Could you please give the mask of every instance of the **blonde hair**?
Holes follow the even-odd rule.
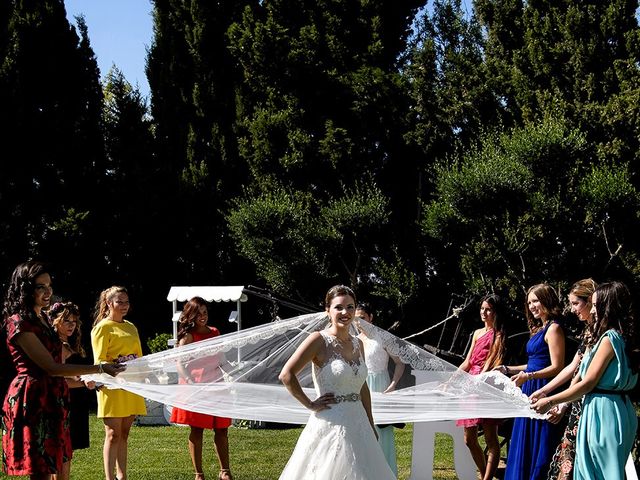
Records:
[[[569,293],[572,294],[586,302],[591,307],[592,295],[597,287],[596,282],[591,278],[585,278],[574,283],[571,288]]]
[[[129,294],[126,288],[122,286],[113,286],[102,291],[99,297],[94,310],[94,321],[93,326],[97,325],[99,322],[108,316],[110,311],[109,304],[117,294],[122,293]]]

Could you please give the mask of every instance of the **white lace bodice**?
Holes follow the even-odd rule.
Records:
[[[361,336],[364,345],[365,355],[365,362],[370,373],[378,373],[387,372],[389,360],[389,356],[387,352],[377,340],[363,336]]]
[[[352,337],[351,343],[356,360],[349,362],[340,353],[341,347],[337,338],[323,331],[320,333],[324,339],[327,350],[327,359],[323,366],[313,365],[313,379],[315,388],[318,395],[331,392],[337,395],[341,395],[353,393],[360,393],[361,388],[367,377],[367,367],[363,359],[360,350],[360,343],[356,337]]]

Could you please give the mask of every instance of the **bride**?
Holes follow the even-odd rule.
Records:
[[[363,356],[363,346],[361,340],[349,333],[356,309],[355,295],[349,287],[338,285],[328,291],[325,298],[325,308],[332,325],[326,330],[313,333],[301,344],[282,369],[279,378],[289,391],[300,403],[313,412],[299,438],[293,453],[281,475],[280,480],[298,479],[313,480],[341,479],[360,480],[395,480],[394,476],[378,443],[372,415],[370,393],[366,383],[367,369]],[[310,362],[312,362],[313,380],[318,397],[312,401],[304,392],[296,376]]]

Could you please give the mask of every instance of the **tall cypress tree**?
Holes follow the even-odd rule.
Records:
[[[421,167],[424,172],[429,171],[435,162],[443,160],[458,148],[465,148],[474,143],[482,130],[500,125],[505,113],[492,89],[488,71],[483,56],[485,47],[480,26],[475,15],[464,12],[460,0],[436,0],[431,11],[424,10],[418,19],[416,33],[409,52],[409,63],[405,73],[411,84],[415,127],[411,135],[412,141],[420,148],[424,161]]]
[[[48,0],[41,2],[10,2],[0,73],[0,86],[2,107],[0,114],[0,137],[5,153],[0,192],[1,225],[0,250],[4,257],[16,263],[30,256],[37,256],[72,269],[73,265],[90,263],[83,255],[90,255],[93,250],[85,243],[88,213],[92,210],[94,197],[88,194],[95,186],[95,172],[102,159],[102,150],[100,126],[101,94],[97,77],[97,67],[81,21],[81,39],[67,20],[63,1]]]
[[[223,215],[226,200],[237,192],[245,174],[238,161],[237,141],[235,133],[237,69],[229,54],[226,33],[229,26],[239,15],[246,2],[228,1],[221,2],[156,0],[154,11],[155,39],[148,56],[147,71],[152,93],[151,111],[154,119],[157,142],[157,159],[165,174],[165,184],[171,199],[164,207],[178,234],[171,243],[177,248],[172,256],[177,262],[178,275],[193,282],[195,278],[217,281],[230,272],[228,268],[233,248],[225,234]]]

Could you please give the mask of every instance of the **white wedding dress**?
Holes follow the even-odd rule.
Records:
[[[362,402],[358,398],[355,402],[347,400],[334,404],[328,409],[312,413],[299,438],[293,453],[281,475],[279,480],[396,480],[376,439]],[[367,376],[367,368],[356,337],[352,337],[352,345],[355,361],[347,362],[340,353],[340,345],[335,337],[323,331],[321,334],[325,341],[328,354],[326,363],[320,367],[313,365],[313,380],[318,396],[332,391],[337,398],[353,398],[359,394]]]

